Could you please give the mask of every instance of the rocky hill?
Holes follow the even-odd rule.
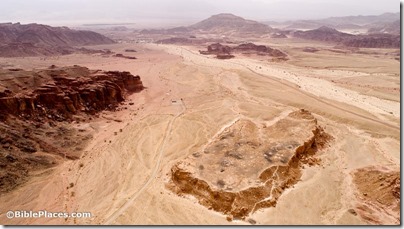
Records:
[[[90,31],[73,30],[66,27],[54,27],[38,24],[25,24],[25,25],[18,23],[4,23],[0,25],[0,56],[7,57],[29,56],[52,55],[61,55],[70,53],[74,50],[74,46],[97,45],[114,43],[114,41],[100,34]]]
[[[368,33],[373,34],[387,34],[400,35],[400,20],[396,20],[396,21],[388,23],[381,25],[376,25],[368,30]]]
[[[379,23],[387,23],[395,21],[400,19],[400,13],[382,13],[384,14],[376,15],[362,15],[354,16],[336,17],[332,17],[320,20],[318,20],[319,22],[331,24],[331,25],[346,24],[346,23],[360,25],[362,26],[370,24]]]
[[[225,214],[228,221],[237,220],[245,220],[251,214],[261,209],[275,207],[278,200],[286,190],[299,182],[302,175],[302,168],[319,164],[320,159],[315,157],[316,152],[328,146],[333,137],[325,132],[321,127],[317,125],[317,121],[311,113],[305,110],[301,110],[292,113],[270,126],[262,129],[255,123],[249,120],[241,120],[226,128],[217,138],[212,140],[205,148],[176,163],[171,169],[171,179],[167,186],[172,191],[180,196],[193,196],[198,203],[207,208]],[[298,131],[293,132],[289,127],[290,125]]]
[[[239,33],[261,34],[265,34],[271,32],[272,28],[267,25],[251,20],[247,20],[241,17],[230,14],[217,14],[219,15],[214,15],[202,21],[188,27],[193,30],[197,30],[207,32],[229,32],[231,31]]]
[[[58,68],[53,66],[49,69],[33,72],[16,69],[0,71],[0,108],[3,112],[1,113],[0,118],[4,119],[8,115],[12,115],[23,118],[37,119],[39,120],[45,117],[61,121],[70,119],[72,115],[82,112],[93,114],[101,110],[108,109],[113,109],[119,103],[123,101],[126,94],[142,90],[143,86],[139,76],[134,76],[127,72],[119,72],[111,71],[105,72],[97,70],[91,71],[84,67],[75,66],[68,68]]]
[[[216,55],[216,58],[221,59],[229,59],[235,57],[233,54],[252,55],[257,55],[270,57],[274,60],[288,60],[287,55],[283,52],[277,49],[271,48],[267,46],[261,45],[257,45],[253,43],[246,43],[235,46],[231,46],[223,45],[219,43],[215,43],[208,46],[206,51],[198,51],[204,55]]]
[[[338,30],[323,26],[318,29],[305,31],[297,31],[293,33],[293,36],[299,38],[327,42],[333,43],[349,47],[366,48],[400,48],[400,35],[384,34],[375,34],[359,35],[355,35],[339,32]]]
[[[128,94],[142,90],[143,86],[139,76],[135,76],[127,72],[91,70],[78,66],[60,68],[52,66],[48,69],[28,71],[17,69],[0,69],[0,187],[0,194],[14,188],[25,181],[33,172],[52,167],[66,159],[74,160],[79,158],[86,143],[92,136],[91,131],[84,128],[78,129],[71,123],[79,123],[88,121],[98,116],[98,112],[105,110],[117,110],[121,109],[119,105],[124,101]]]
[[[169,29],[159,29],[143,30],[139,32],[142,34],[155,34],[178,35],[178,34],[185,35],[189,35],[199,33],[204,33],[222,35],[229,35],[233,34],[242,35],[261,35],[268,34],[274,30],[270,26],[252,20],[248,20],[238,16],[231,14],[217,14],[195,24],[188,26],[177,27]]]
[[[343,41],[342,44],[349,47],[366,48],[400,48],[400,35],[382,34],[372,34],[368,35],[359,35],[347,40]]]
[[[293,33],[294,37],[296,37],[304,39],[321,41],[340,42],[346,39],[353,37],[354,35],[349,34],[340,32],[338,30],[324,26],[321,27],[317,29],[305,31],[297,31]]]

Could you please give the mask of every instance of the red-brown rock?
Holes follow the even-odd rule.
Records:
[[[0,23],[0,56],[5,57],[34,56],[63,55],[72,53],[76,50],[75,46],[95,45],[104,44],[109,44],[114,43],[114,41],[102,35],[92,31],[74,30],[64,27],[54,27],[32,23],[34,24],[6,23]]]
[[[64,68],[55,68],[39,71],[33,74],[31,81],[39,81],[46,76],[47,80],[40,84],[25,90],[17,89],[0,91],[0,108],[3,118],[7,115],[11,114],[16,116],[30,118],[34,117],[38,118],[45,117],[59,121],[68,119],[74,114],[81,112],[92,114],[105,109],[113,109],[121,102],[122,102],[127,94],[142,90],[143,86],[139,76],[134,76],[128,72],[110,71],[106,72],[100,71],[91,71],[84,67],[75,66]],[[8,85],[8,87],[13,87],[13,85]]]
[[[255,55],[269,56],[281,60],[287,60],[287,55],[280,50],[271,48],[263,45],[256,45],[252,43],[247,43],[232,47],[231,46],[223,45],[219,43],[215,43],[208,46],[206,51],[198,51],[204,55],[215,55],[219,59],[228,59],[234,57],[233,53],[238,53],[248,55],[254,54]]]

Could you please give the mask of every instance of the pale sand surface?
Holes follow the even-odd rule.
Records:
[[[140,75],[146,90],[128,97],[136,104],[127,109],[113,113],[104,111],[104,116],[123,120],[119,122],[97,118],[90,125],[96,132],[94,139],[87,147],[81,159],[74,161],[67,161],[60,166],[36,176],[12,192],[0,196],[0,213],[11,209],[18,210],[80,211],[93,213],[92,219],[7,219],[1,214],[0,222],[7,224],[231,224],[250,224],[243,221],[228,222],[223,215],[199,205],[194,198],[178,196],[165,188],[171,167],[176,163],[202,148],[225,128],[240,118],[248,118],[262,122],[273,123],[289,112],[303,108],[313,113],[325,130],[335,138],[331,146],[321,153],[321,165],[304,168],[302,180],[281,196],[276,207],[259,210],[250,216],[260,224],[367,224],[361,218],[347,213],[348,209],[353,208],[357,200],[350,172],[358,168],[370,165],[382,165],[398,169],[400,165],[399,118],[399,100],[363,93],[353,87],[344,87],[330,81],[342,75],[352,78],[369,76],[367,72],[353,71],[349,69],[321,70],[284,63],[261,62],[253,59],[239,58],[223,61],[198,54],[195,48],[177,46],[118,44],[105,47],[118,52],[128,48],[136,49],[137,61],[96,55],[71,55],[45,60],[34,58],[0,59],[0,63],[10,63],[17,67],[47,67],[51,64],[62,65],[82,65],[94,69],[127,71]],[[73,189],[65,189],[71,183],[75,183]]]

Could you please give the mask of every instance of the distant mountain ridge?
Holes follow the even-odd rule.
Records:
[[[395,21],[381,25],[376,25],[368,30],[368,33],[373,33],[371,34],[378,33],[380,34],[383,33],[391,34],[400,35],[401,30],[400,25],[400,20],[397,20]]]
[[[234,33],[239,34],[260,35],[269,33],[273,31],[273,28],[265,24],[257,22],[258,21],[248,20],[243,18],[232,14],[226,13],[222,13],[210,17],[195,24],[188,26],[184,26],[167,29],[142,30],[141,33],[150,34],[183,34],[185,33],[190,34],[196,32],[216,33],[225,35],[234,34]]]
[[[324,41],[336,42],[340,42],[348,38],[355,36],[350,34],[344,33],[332,28],[324,26],[323,26],[317,29],[305,31],[297,31],[293,33],[294,36],[299,38],[311,40]]]
[[[74,46],[97,45],[114,43],[114,41],[100,34],[91,31],[73,30],[66,27],[52,27],[47,25],[35,24],[27,24],[23,25],[19,23],[2,23],[0,26],[0,56],[29,56],[48,55],[67,54]]]
[[[305,31],[295,31],[293,34],[294,37],[310,40],[322,41],[327,42],[332,42],[341,45],[349,47],[364,48],[400,48],[400,35],[388,34],[377,34],[355,35],[341,32],[335,29],[324,26],[317,29]]]
[[[375,23],[386,23],[394,21],[400,18],[400,13],[383,13],[385,14],[377,15],[371,15],[365,16],[361,15],[357,16],[334,17],[327,18],[322,20],[317,20],[320,21],[327,22],[332,25],[347,23],[355,24],[360,25],[365,25]]]
[[[266,22],[266,24],[276,26],[280,28],[287,29],[316,29],[322,26],[326,26],[331,28],[340,29],[367,29],[383,27],[384,25],[392,23],[400,20],[400,13],[386,13],[379,15],[375,15],[361,16],[363,15],[355,16],[333,17],[323,19],[313,20],[300,20],[281,22]],[[394,24],[398,29],[397,24]]]

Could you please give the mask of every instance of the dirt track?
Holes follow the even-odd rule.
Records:
[[[173,124],[177,118],[183,114],[186,110],[185,106],[182,100],[178,100],[183,110],[172,118],[174,119],[170,120],[170,121],[164,134],[163,141],[158,151],[158,158],[157,163],[154,168],[150,177],[145,184],[141,186],[139,190],[132,195],[132,196],[128,198],[127,202],[109,217],[107,219],[103,224],[109,225],[126,210],[133,202],[148,186],[156,176],[159,170],[162,158],[164,154],[164,152],[165,146],[167,142],[167,138],[169,137],[172,132],[172,128]]]
[[[321,166],[304,168],[301,180],[292,188],[285,191],[275,208],[262,209],[250,216],[260,224],[367,224],[364,220],[347,212],[357,204],[356,191],[349,174],[359,168],[377,164],[399,169],[400,147],[397,114],[399,103],[388,103],[384,104],[392,114],[373,107],[371,103],[334,99],[345,90],[335,92],[326,97],[315,93],[327,83],[318,85],[316,91],[288,81],[285,75],[274,74],[284,70],[284,66],[274,64],[270,72],[271,64],[262,63],[261,70],[256,70],[257,62],[241,59],[226,61],[202,57],[182,47],[150,45],[133,47],[139,51],[136,61],[80,55],[64,56],[54,60],[55,64],[73,65],[79,60],[87,62],[82,64],[90,68],[98,68],[106,70],[126,70],[140,75],[147,89],[130,97],[136,104],[116,113],[105,113],[111,120],[96,120],[88,126],[97,131],[93,141],[88,145],[82,158],[76,161],[68,161],[51,172],[44,172],[13,192],[0,197],[2,204],[0,212],[10,209],[45,209],[49,211],[91,211],[94,217],[90,219],[19,219],[9,220],[0,215],[0,221],[10,223],[55,224],[59,223],[82,224],[249,224],[245,221],[228,222],[223,215],[199,205],[196,200],[189,196],[179,197],[165,187],[169,179],[170,170],[175,163],[202,149],[225,128],[242,118],[254,120],[269,125],[292,111],[303,108],[312,112],[319,122],[335,139],[335,144],[319,156],[322,161]],[[32,64],[45,67],[48,63],[35,59],[19,59],[15,64],[20,67]],[[110,47],[117,49],[133,48],[131,44],[123,44]],[[291,68],[290,75],[301,69]],[[75,183],[72,189],[65,189],[71,183]],[[118,117],[122,122],[111,121]],[[172,100],[182,101],[173,105]],[[309,74],[311,69],[301,74]],[[320,198],[312,193],[320,193]],[[348,92],[352,97],[355,92]],[[329,91],[335,88],[324,88]]]

